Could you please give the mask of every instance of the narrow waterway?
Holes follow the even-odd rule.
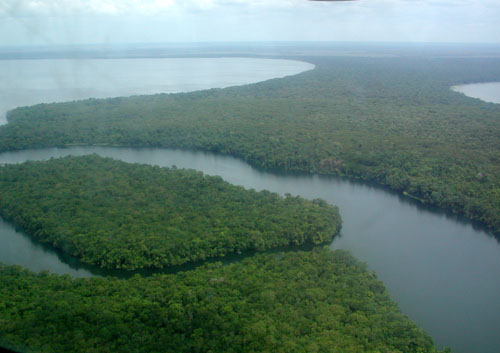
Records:
[[[454,352],[496,353],[500,351],[500,275],[500,244],[494,237],[468,221],[422,205],[380,188],[339,178],[297,175],[281,175],[259,171],[237,159],[208,153],[159,149],[106,148],[97,147],[76,147],[67,149],[48,149],[0,154],[0,163],[17,163],[29,160],[41,160],[68,155],[80,155],[94,153],[126,161],[196,169],[212,175],[219,175],[231,183],[259,190],[265,189],[283,194],[288,193],[309,198],[319,197],[339,206],[344,223],[341,234],[329,246],[349,250],[376,272],[404,313],[431,334],[439,346],[451,346]],[[313,65],[299,61],[238,58],[223,58],[199,59],[168,59],[0,60],[0,75],[8,85],[0,89],[0,124],[5,123],[4,113],[15,106],[57,101],[152,93],[189,91],[251,83],[294,74],[312,69]],[[111,272],[84,265],[77,260],[40,243],[16,229],[13,225],[0,219],[0,262],[19,265],[37,272],[44,270],[79,277],[113,274],[122,277],[123,273]],[[500,83],[489,83],[454,86],[453,90],[490,102],[500,103]],[[237,261],[248,254],[227,256],[225,262]],[[189,266],[171,269],[172,272],[193,267]]]
[[[349,250],[358,258],[368,263],[370,269],[375,271],[404,313],[431,334],[439,346],[451,346],[454,352],[471,352],[492,353],[500,351],[500,300],[500,243],[485,231],[466,220],[424,207],[413,201],[380,188],[339,178],[301,175],[281,175],[260,171],[235,158],[208,153],[175,150],[91,147],[76,147],[65,149],[54,148],[13,152],[0,154],[0,163],[16,163],[28,160],[44,160],[54,157],[95,153],[129,162],[197,169],[211,175],[219,175],[229,182],[258,190],[265,189],[283,194],[288,193],[309,198],[322,198],[330,203],[338,205],[344,222],[341,235],[330,244],[331,248],[340,248]],[[88,276],[92,274],[103,274],[32,240],[5,223],[0,223],[0,262],[16,264],[38,271],[44,269],[58,273],[65,273],[75,276]]]

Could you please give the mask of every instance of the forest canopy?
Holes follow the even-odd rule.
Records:
[[[38,274],[16,267],[0,266],[0,344],[20,351],[69,352],[274,352],[290,353],[299,352],[428,353],[437,352],[432,339],[400,312],[385,290],[383,285],[366,267],[344,251],[317,248],[311,252],[290,252],[277,255],[261,254],[227,266],[213,264],[173,275],[136,276],[126,280],[111,278],[72,279],[68,276],[50,275],[45,272]]]
[[[298,75],[245,86],[169,95],[165,94],[50,104],[19,108],[9,112],[7,125],[0,127],[0,151],[53,146],[94,145],[199,149],[237,156],[261,168],[340,175],[374,181],[425,202],[483,222],[498,233],[500,229],[500,105],[482,102],[451,91],[450,86],[462,83],[500,80],[500,60],[492,58],[439,58],[421,57],[379,58],[341,57],[304,57],[300,58],[316,65],[316,69]]]
[[[284,197],[265,191],[259,192],[232,185],[215,176],[208,176],[198,171],[126,163],[108,158],[92,155],[80,157],[69,157],[0,167],[0,214],[43,242],[49,243],[65,252],[78,257],[84,262],[107,268],[135,269],[140,268],[159,268],[212,258],[246,250],[263,250],[285,245],[316,244],[328,242],[340,231],[341,223],[338,208],[320,200],[309,200],[288,195]]]

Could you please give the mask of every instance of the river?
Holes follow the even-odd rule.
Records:
[[[299,175],[281,175],[260,171],[235,158],[200,152],[158,149],[109,148],[97,147],[74,147],[66,149],[27,150],[0,154],[0,163],[16,163],[28,160],[43,160],[53,157],[94,153],[130,162],[138,162],[164,166],[172,165],[196,169],[212,175],[219,175],[231,183],[259,190],[265,189],[283,194],[287,192],[309,198],[319,197],[339,206],[344,223],[341,234],[329,246],[334,249],[340,248],[349,250],[376,272],[404,313],[431,334],[439,346],[451,346],[454,352],[476,352],[487,353],[500,352],[500,254],[500,244],[492,235],[468,221],[419,204],[412,200],[371,185],[339,178]],[[0,88],[0,117],[9,108],[20,105],[94,97],[185,91],[249,83],[298,73],[313,68],[311,64],[280,60],[232,59],[186,59],[196,61],[163,68],[167,60],[187,60],[183,59],[151,59],[89,60],[79,62],[64,60],[48,60],[0,61],[0,72],[10,84]],[[109,274],[93,267],[82,265],[77,259],[64,255],[18,231],[10,224],[0,220],[0,262],[20,265],[37,272],[43,270],[79,277]],[[185,76],[176,76],[178,71]],[[211,75],[205,71],[217,72]]]
[[[366,262],[385,284],[392,297],[397,301],[403,312],[432,335],[438,345],[451,346],[455,352],[499,352],[500,312],[500,244],[494,237],[467,221],[436,210],[423,207],[411,200],[377,187],[340,178],[300,175],[281,175],[260,171],[235,158],[202,152],[174,150],[92,147],[75,147],[64,149],[52,148],[32,151],[28,150],[0,154],[0,163],[15,163],[30,160],[44,160],[54,157],[95,153],[129,162],[197,169],[211,175],[219,175],[231,183],[258,190],[265,189],[283,194],[287,192],[309,198],[322,198],[332,204],[338,205],[344,222],[340,237],[336,238],[329,246],[333,249],[340,248],[349,250],[357,257]],[[89,276],[94,271],[91,267],[83,266],[75,259],[62,255],[50,248],[41,245],[4,223],[0,223],[0,261],[11,264],[18,264],[36,271],[43,269],[75,276]]]

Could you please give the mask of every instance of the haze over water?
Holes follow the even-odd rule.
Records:
[[[452,90],[463,93],[468,96],[473,98],[477,98],[487,102],[500,104],[500,82],[488,82],[484,83],[478,83],[461,85],[453,86]]]
[[[314,68],[314,64],[290,60],[242,58],[158,58],[142,59],[55,59],[33,60],[0,60],[0,77],[3,83],[0,87],[0,125],[6,123],[5,112],[19,106],[94,98],[101,98],[162,93],[173,93],[225,87],[253,83],[300,73]]]
[[[330,247],[349,250],[376,272],[402,310],[433,336],[438,345],[451,345],[454,352],[494,353],[500,351],[500,323],[498,319],[500,312],[500,243],[482,230],[474,228],[470,222],[421,207],[412,201],[375,187],[340,179],[311,176],[277,175],[256,170],[237,159],[205,153],[154,149],[142,149],[87,147],[76,147],[69,149],[50,149],[0,154],[0,163],[10,163],[76,154],[96,153],[126,161],[194,168],[209,174],[220,175],[229,182],[251,188],[301,195],[308,198],[319,197],[339,206],[344,222],[341,237],[334,240]],[[139,59],[87,60],[80,62],[73,60],[46,60],[0,61],[0,73],[5,77],[11,77],[13,84],[2,86],[0,94],[0,110],[15,102],[19,105],[81,98],[165,92],[174,92],[242,84],[275,77],[280,77],[311,69],[313,65],[295,61],[246,59]],[[10,224],[0,221],[0,261],[10,264],[18,264],[36,271],[43,269],[75,276],[91,276],[90,272],[75,260],[64,256],[15,231]],[[167,66],[174,62],[181,66]],[[163,62],[168,68],[161,68]],[[6,102],[6,95],[12,99]]]

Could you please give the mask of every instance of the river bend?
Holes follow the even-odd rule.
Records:
[[[500,351],[500,319],[500,275],[500,243],[485,231],[466,220],[424,207],[412,200],[371,185],[332,177],[300,175],[281,175],[260,171],[235,158],[202,152],[147,148],[74,147],[62,149],[56,148],[0,153],[0,163],[17,163],[29,160],[41,160],[69,155],[97,154],[125,161],[196,169],[210,175],[219,175],[230,183],[258,190],[265,189],[282,194],[289,193],[307,198],[322,198],[330,203],[338,205],[344,222],[341,234],[329,246],[334,249],[340,248],[349,250],[376,272],[404,313],[431,334],[439,346],[451,346],[454,352],[472,352],[491,353]],[[45,269],[78,277],[84,277],[100,273],[73,258],[65,256],[17,231],[8,223],[0,222],[0,261],[9,264],[17,264],[36,271]]]

